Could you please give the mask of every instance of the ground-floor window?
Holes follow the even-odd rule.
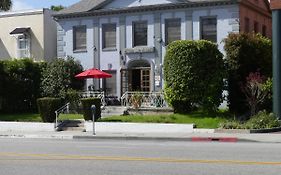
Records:
[[[112,77],[111,78],[107,78],[103,80],[103,88],[106,94],[110,96],[115,96],[117,93],[116,80],[117,82],[116,75],[116,70],[107,70],[103,71],[106,72],[112,75]]]

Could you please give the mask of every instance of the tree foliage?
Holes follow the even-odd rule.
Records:
[[[65,7],[61,5],[55,6],[56,5],[52,5],[51,8],[51,10],[55,11],[59,11],[64,9]]]
[[[225,46],[224,46],[226,53],[226,60],[228,71],[229,78],[228,79],[228,84],[229,98],[228,96],[230,110],[236,114],[241,114],[247,111],[246,98],[241,89],[239,84],[245,84],[246,78],[250,72],[254,72],[259,71],[263,75],[267,77],[272,77],[272,42],[268,39],[259,34],[249,33],[243,33],[241,34],[231,34],[224,40]]]
[[[46,67],[43,71],[43,73],[41,85],[41,92],[43,97],[56,97],[65,98],[66,94],[66,93],[68,89],[81,90],[84,84],[84,82],[75,78],[75,75],[83,71],[83,69],[80,63],[69,57],[65,60],[60,58],[53,60],[49,63],[48,63]]]
[[[40,82],[42,70],[46,63],[36,63],[29,59],[22,59],[20,60],[11,60],[1,61],[0,64],[0,111],[7,112],[30,112],[36,110],[36,100],[40,95]]]
[[[222,93],[224,85],[223,81],[224,75],[224,68],[223,55],[219,51],[216,44],[208,41],[202,40],[200,41],[178,41],[171,43],[168,47],[166,54],[164,63],[165,95],[167,100],[174,108],[176,112],[188,112],[192,107],[199,106],[206,110],[216,110],[222,101]]]
[[[12,5],[12,0],[0,0],[0,11],[3,10],[3,11],[7,11],[11,9]]]

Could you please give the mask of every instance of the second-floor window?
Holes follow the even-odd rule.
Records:
[[[86,40],[87,40],[86,35],[86,26],[84,25],[80,26],[74,26],[73,29],[73,50],[76,51],[86,51],[86,45],[87,47]]]
[[[244,31],[247,33],[250,32],[250,22],[249,18],[245,17],[244,21],[245,19],[245,27]]]
[[[262,27],[262,34],[263,36],[267,36],[267,28],[264,24]]]
[[[254,23],[254,32],[257,33],[259,32],[259,24],[256,20]]]
[[[166,19],[165,22],[165,44],[167,45],[172,42],[178,40],[182,39],[181,38],[181,20],[180,18],[176,18],[174,19]]]
[[[18,58],[25,58],[30,57],[30,40],[28,36],[26,35],[21,35],[23,36],[19,36],[18,39]]]
[[[134,48],[136,46],[147,46],[147,34],[148,26],[147,21],[139,21],[137,22],[133,22],[133,44]]]
[[[102,27],[102,37],[103,45],[103,49],[110,48],[116,48],[116,24],[103,24]]]
[[[217,42],[217,18],[215,17],[202,17],[200,23],[201,21],[201,39],[208,40],[213,42]]]

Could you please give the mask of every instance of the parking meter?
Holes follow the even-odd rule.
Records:
[[[92,114],[93,128],[93,135],[96,135],[95,128],[95,119],[96,107],[97,106],[93,105],[91,107]]]

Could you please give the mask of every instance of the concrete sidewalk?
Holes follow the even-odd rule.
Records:
[[[85,128],[87,132],[75,131],[70,131],[54,132],[54,124],[50,123],[41,123],[19,122],[0,122],[0,138],[19,138],[42,139],[78,139],[87,140],[104,139],[139,140],[155,140],[178,141],[203,141],[226,142],[242,142],[240,141],[256,142],[281,143],[281,133],[260,134],[234,133],[215,133],[215,129],[194,129],[192,124],[173,124],[139,123],[107,123],[97,122],[95,125],[96,135],[93,135],[93,126],[91,122],[85,122]]]
[[[101,139],[105,140],[108,139],[113,140],[111,139],[126,140],[152,140],[175,141],[199,141],[206,142],[204,141],[223,142],[252,142],[275,143],[281,143],[281,134],[274,133],[268,134],[238,134],[216,133],[208,133],[198,132],[190,133],[184,134],[186,133],[175,133],[171,134],[163,133],[165,134],[157,133],[120,133],[98,132],[94,136],[92,132],[65,131],[63,132],[35,132],[37,133],[31,132],[13,132],[0,132],[0,138],[18,138],[41,139],[65,139],[72,140],[70,139],[85,140],[96,140]]]

